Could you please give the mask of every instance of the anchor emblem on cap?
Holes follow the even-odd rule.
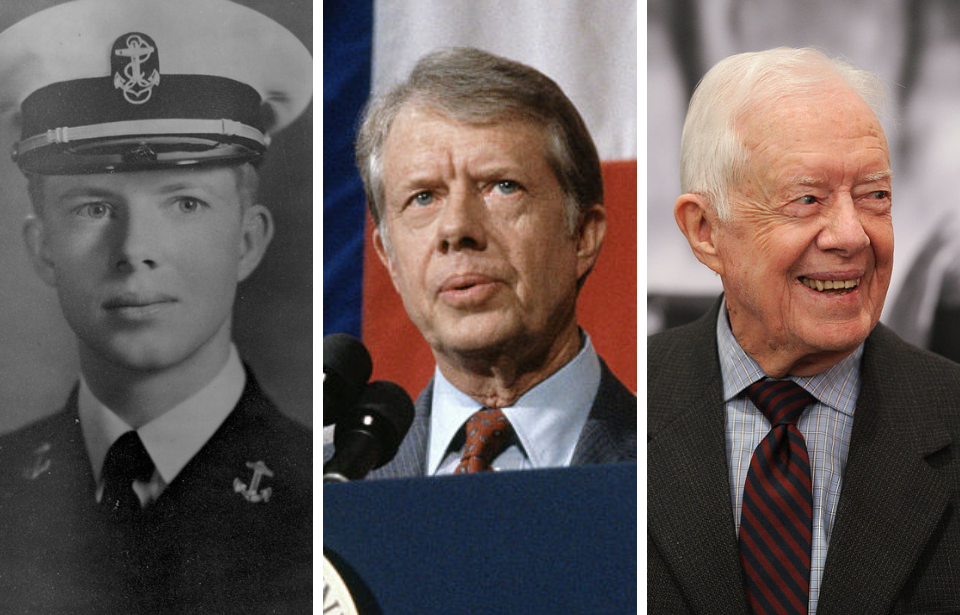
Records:
[[[258,488],[263,477],[273,477],[274,473],[269,469],[263,461],[247,462],[246,466],[254,472],[249,487],[238,478],[235,478],[233,485],[234,491],[243,495],[251,503],[268,502],[272,493],[272,488],[268,487],[261,490]]]
[[[139,33],[129,33],[117,39],[114,44],[111,57],[114,79],[114,87],[123,91],[124,97],[130,104],[143,104],[151,98],[153,88],[160,83],[159,60],[155,55],[156,46],[150,37]],[[123,64],[124,60],[128,60],[127,64]]]

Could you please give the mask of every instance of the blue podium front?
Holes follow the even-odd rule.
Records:
[[[637,604],[637,469],[634,463],[546,470],[332,484],[323,486],[323,542],[325,555],[342,576],[362,615],[504,614],[517,615],[596,613],[636,613]]]

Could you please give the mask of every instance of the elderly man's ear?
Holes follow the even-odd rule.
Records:
[[[723,266],[716,243],[719,230],[719,223],[716,212],[706,199],[700,195],[691,193],[680,195],[675,204],[674,213],[677,224],[687,239],[693,252],[699,261],[718,274],[723,275]]]

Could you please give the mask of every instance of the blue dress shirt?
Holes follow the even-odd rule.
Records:
[[[562,467],[570,464],[580,434],[585,424],[600,384],[601,370],[598,357],[588,336],[583,333],[583,346],[577,356],[556,372],[520,397],[513,405],[502,409],[514,429],[517,438],[492,463],[494,470],[514,470],[534,468]],[[434,389],[431,409],[427,465],[426,475],[451,474],[459,463],[464,443],[463,427],[467,419],[483,406],[452,385],[437,368],[434,377]]]
[[[809,615],[815,615],[823,570],[842,485],[842,478],[848,455],[854,417],[854,410],[860,386],[860,365],[863,349],[862,343],[854,352],[835,365],[817,375],[806,377],[789,377],[818,400],[806,408],[797,426],[805,438],[810,459],[813,489],[813,516]],[[717,325],[718,348],[724,389],[726,446],[732,503],[737,532],[739,528],[744,485],[754,451],[772,427],[744,392],[748,386],[766,375],[757,363],[743,351],[731,331],[724,302],[720,312]]]

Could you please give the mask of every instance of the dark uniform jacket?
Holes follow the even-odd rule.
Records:
[[[881,324],[866,339],[861,366],[861,387],[856,404],[850,449],[819,595],[818,615],[941,613],[960,613],[960,365],[909,345]],[[729,486],[725,446],[722,383],[716,337],[719,301],[707,315],[694,323],[652,336],[648,341],[648,608],[650,613],[747,614]]]
[[[309,430],[284,417],[265,396],[248,370],[246,387],[238,404],[214,435],[137,521],[114,522],[96,508],[94,479],[78,420],[76,389],[60,413],[0,438],[0,613],[310,613],[311,593],[312,521],[312,437]],[[262,460],[273,476],[263,475],[255,486],[251,466]]]

